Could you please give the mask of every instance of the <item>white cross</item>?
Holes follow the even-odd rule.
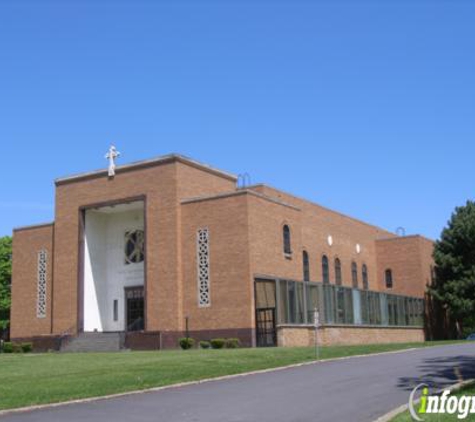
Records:
[[[120,156],[120,152],[118,152],[115,146],[111,145],[108,152],[105,156],[106,159],[109,160],[108,174],[109,178],[115,176],[115,170],[116,166],[115,163],[115,159]]]

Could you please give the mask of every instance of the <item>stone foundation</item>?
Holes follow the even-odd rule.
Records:
[[[335,345],[381,344],[390,343],[423,342],[425,339],[423,328],[382,327],[362,326],[332,326],[319,328],[318,335],[319,344],[324,346]],[[306,325],[300,326],[279,326],[277,330],[278,346],[288,347],[305,346],[313,346],[315,343],[315,330],[313,326]]]

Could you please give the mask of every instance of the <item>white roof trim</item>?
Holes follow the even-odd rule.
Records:
[[[234,180],[237,180],[237,176],[231,173],[223,171],[180,154],[170,154],[122,165],[116,167],[116,173],[133,170],[135,168],[157,165],[171,161],[180,161],[182,162],[216,174],[223,177]],[[80,180],[84,178],[91,178],[102,176],[107,176],[108,172],[107,168],[63,177],[55,179],[55,184],[61,184]]]

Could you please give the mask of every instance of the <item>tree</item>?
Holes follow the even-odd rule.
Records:
[[[10,291],[12,268],[11,264],[12,250],[12,238],[8,236],[0,237],[0,333],[8,328],[10,319],[11,292]]]
[[[436,278],[431,291],[447,310],[450,317],[456,322],[458,334],[462,335],[464,325],[472,325],[475,312],[475,202],[468,201],[465,206],[457,207],[449,220],[447,227],[443,229],[440,240],[435,243],[434,258],[436,266]]]

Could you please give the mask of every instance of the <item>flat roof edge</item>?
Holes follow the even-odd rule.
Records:
[[[433,240],[425,236],[418,234],[411,234],[413,235],[398,236],[394,237],[380,238],[375,241],[381,242],[386,241],[391,241],[408,239],[415,238],[419,238],[426,241],[430,242],[435,243],[435,240]]]
[[[53,220],[52,222],[42,223],[30,225],[16,227],[11,231],[15,232],[28,230],[32,230],[47,227],[55,225]]]
[[[180,203],[184,205],[192,203],[202,202],[210,200],[214,200],[221,199],[229,197],[243,195],[248,194],[258,198],[263,199],[267,201],[299,211],[301,211],[301,209],[291,204],[286,203],[277,199],[249,189],[242,188],[235,191],[227,192],[219,194],[200,197],[191,198],[183,199]]]
[[[271,189],[281,193],[292,197],[300,201],[306,202],[307,204],[318,207],[327,211],[338,215],[344,218],[350,219],[354,222],[361,224],[376,230],[388,235],[387,239],[391,238],[389,235],[396,237],[398,236],[387,229],[365,221],[361,219],[351,216],[342,212],[328,207],[306,198],[275,187],[271,185],[264,183],[257,183],[251,185],[246,188],[253,189],[258,187],[262,187]]]
[[[237,176],[233,174],[216,168],[210,165],[203,163],[180,154],[168,154],[150,159],[137,161],[127,164],[117,166],[115,170],[117,174],[144,168],[153,167],[157,165],[164,164],[171,162],[177,161],[214,174],[232,181],[237,181]],[[56,186],[100,177],[108,175],[108,168],[86,172],[64,177],[57,178],[54,182]]]

